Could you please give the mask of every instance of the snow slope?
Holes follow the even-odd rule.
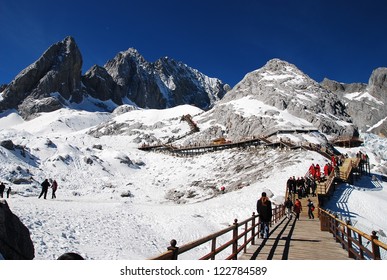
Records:
[[[74,251],[88,259],[109,260],[135,260],[149,258],[165,251],[171,239],[176,239],[179,246],[224,228],[231,224],[235,218],[242,220],[250,217],[255,210],[256,201],[263,190],[272,195],[271,199],[278,204],[283,202],[286,180],[291,176],[303,176],[312,163],[324,164],[327,160],[317,153],[299,150],[292,151],[263,149],[229,150],[185,158],[159,153],[140,151],[138,147],[149,136],[166,142],[170,137],[183,135],[190,130],[188,124],[179,120],[183,114],[200,115],[202,111],[192,106],[181,106],[165,110],[136,110],[120,115],[63,109],[58,111],[44,114],[33,120],[25,122],[12,113],[0,119],[0,141],[11,139],[18,148],[12,151],[0,146],[0,179],[12,187],[12,195],[7,201],[11,209],[30,230],[37,260],[48,260],[55,259],[65,252]],[[348,213],[357,226],[368,234],[372,229],[387,232],[387,206],[386,181],[371,182],[369,177],[364,177],[353,186],[345,186],[328,207],[344,215]],[[370,155],[374,171],[386,163],[385,140],[372,138],[373,143],[379,143],[360,148]],[[38,199],[40,184],[46,178],[57,179],[59,186],[56,199],[52,199],[50,190],[47,199]],[[182,256],[181,259],[194,259],[206,253],[203,247]],[[16,179],[28,180],[31,176],[34,180],[30,183],[15,184],[10,182]],[[100,131],[105,129],[113,132],[109,135],[100,134],[96,137],[90,131]],[[221,195],[220,186],[226,186],[226,193]],[[313,141],[319,141],[317,136],[307,135]],[[356,154],[356,149],[344,151]]]

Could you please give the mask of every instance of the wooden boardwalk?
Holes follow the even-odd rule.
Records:
[[[244,254],[239,257],[240,260],[329,260],[349,260],[348,252],[343,249],[340,244],[336,242],[331,233],[320,230],[320,223],[317,214],[317,210],[314,211],[315,219],[309,219],[307,212],[307,199],[303,198],[301,201],[304,209],[300,215],[300,220],[295,220],[294,217],[290,220],[285,217],[281,221],[270,228],[270,234],[268,239],[257,239],[255,245],[251,245]],[[316,206],[317,204],[317,197],[310,197]]]

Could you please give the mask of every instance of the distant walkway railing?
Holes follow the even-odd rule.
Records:
[[[245,253],[249,244],[255,245],[255,238],[259,235],[260,228],[259,221],[259,216],[254,213],[251,217],[239,223],[237,219],[235,219],[233,225],[220,231],[179,247],[176,246],[177,242],[173,239],[170,246],[167,249],[167,251],[158,256],[151,258],[151,260],[177,260],[180,255],[209,242],[211,243],[209,253],[199,258],[201,260],[215,260],[217,255],[226,249],[231,247],[231,253],[224,259],[229,260],[237,260],[239,253],[243,250]],[[272,224],[276,223],[285,215],[284,209],[282,205],[278,205],[273,208]],[[232,233],[229,241],[217,246],[217,242],[218,238],[230,232]]]
[[[377,260],[381,260],[381,250],[387,251],[387,245],[382,242],[378,240],[378,236],[376,235],[376,231],[373,231],[371,235],[369,235],[351,226],[349,222],[345,222],[339,219],[334,215],[320,208],[319,209],[319,215],[321,231],[328,231],[332,233],[337,242],[341,243],[343,248],[348,251],[348,257],[360,260],[370,259]],[[370,249],[366,246],[371,244]]]
[[[336,146],[348,147],[348,148],[352,147],[356,147],[361,145],[364,141],[358,137],[348,136],[341,136],[332,140],[331,142]]]

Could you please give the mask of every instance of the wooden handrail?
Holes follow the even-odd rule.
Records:
[[[349,222],[345,222],[339,219],[335,216],[322,208],[318,208],[321,228],[322,231],[328,231],[332,233],[337,242],[341,242],[343,249],[348,250],[348,257],[356,259],[369,259],[380,260],[381,258],[380,249],[387,251],[387,244],[379,241],[375,231],[373,231],[371,235],[369,235],[352,226],[351,226]],[[371,245],[371,250],[365,246],[370,243]],[[367,244],[364,244],[363,239],[365,239]],[[357,238],[353,235],[357,234]]]
[[[232,246],[232,253],[225,258],[228,259],[237,259],[238,254],[243,250],[245,250],[249,244],[254,244],[255,239],[259,234],[259,216],[254,213],[251,217],[239,223],[235,218],[233,225],[207,236],[181,246],[182,247],[176,247],[176,241],[172,240],[171,243],[172,246],[168,247],[168,251],[149,259],[154,260],[168,260],[177,259],[179,254],[180,255],[184,253],[211,241],[211,248],[209,253],[199,258],[201,260],[215,259],[215,256],[229,247]],[[276,205],[272,210],[273,213],[272,218],[272,223],[277,223],[285,214],[283,205]],[[216,242],[217,238],[230,232],[233,231],[233,235],[231,239],[217,247]],[[244,237],[243,243],[240,246],[238,241]],[[244,228],[240,233],[239,229],[244,226]],[[248,234],[251,237],[247,238]]]

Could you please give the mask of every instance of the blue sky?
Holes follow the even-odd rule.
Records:
[[[378,67],[387,67],[387,1],[383,0],[347,1],[333,0],[267,0],[263,1],[259,0],[199,0],[191,1],[165,0],[161,1],[145,0],[134,1],[126,0],[92,1],[72,0],[62,1],[0,0],[0,84],[10,82],[19,72],[38,59],[48,47],[70,35],[74,37],[83,57],[83,74],[95,63],[102,66],[119,52],[134,46],[146,60],[152,62],[163,56],[168,56],[192,67],[211,77],[216,77],[233,86],[243,78],[247,73],[262,67],[271,58],[279,58],[294,64],[312,78],[319,82],[325,77],[341,82],[367,82],[373,70]]]

